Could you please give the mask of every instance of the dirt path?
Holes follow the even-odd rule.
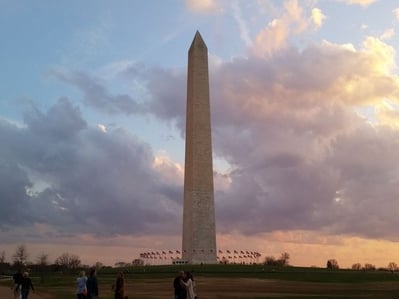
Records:
[[[3,299],[14,299],[12,289],[9,287],[0,286],[0,298]],[[43,292],[35,291],[36,292],[31,291],[29,294],[29,299],[52,299],[52,297],[46,294],[41,293]]]

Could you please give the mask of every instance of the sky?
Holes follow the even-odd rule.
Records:
[[[32,262],[43,252],[52,260],[65,252],[77,254],[85,264],[127,262],[150,250],[181,250],[187,52],[198,29],[207,45],[209,61],[217,243],[218,250],[250,250],[261,252],[262,258],[288,252],[291,264],[299,266],[325,266],[328,259],[335,258],[342,268],[357,263],[371,263],[381,268],[399,260],[399,135],[399,82],[396,50],[399,45],[399,2],[377,0],[225,0],[47,1],[0,0],[0,205],[0,247],[10,262],[18,244],[25,244]]]

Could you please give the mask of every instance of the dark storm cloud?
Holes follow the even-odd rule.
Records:
[[[83,95],[83,103],[88,106],[110,114],[152,114],[165,121],[173,121],[181,130],[184,126],[185,121],[186,97],[186,73],[181,70],[176,70],[172,71],[158,68],[145,69],[141,64],[129,64],[125,67],[120,69],[115,75],[118,78],[132,83],[136,81],[142,82],[148,92],[140,101],[134,99],[130,96],[125,94],[112,95],[107,88],[107,82],[87,73],[77,72],[67,72],[53,69],[52,74],[58,79],[79,89]]]
[[[122,129],[115,129],[105,133],[98,129],[89,127],[83,118],[78,107],[73,106],[68,99],[63,98],[46,112],[35,110],[26,114],[24,127],[18,128],[4,121],[0,122],[0,130],[2,138],[0,175],[1,179],[0,195],[1,207],[0,227],[4,228],[15,223],[19,226],[31,226],[38,223],[48,225],[61,232],[68,233],[90,233],[103,235],[120,234],[143,234],[154,232],[175,233],[178,228],[176,221],[181,212],[181,186],[162,184],[162,177],[152,166],[154,158],[150,147]]]
[[[101,111],[112,114],[135,114],[143,112],[146,108],[129,95],[125,94],[111,95],[105,87],[103,82],[98,78],[88,75],[87,73],[79,72],[68,73],[57,70],[53,70],[51,73],[57,78],[78,88],[83,94],[83,103],[88,106],[93,107]]]
[[[182,133],[185,125],[186,99],[186,72],[180,71],[172,71],[172,72],[160,69],[152,69],[149,78],[147,86],[149,91],[151,92],[151,100],[149,105],[151,113],[152,113],[162,120],[172,120],[176,122],[177,127],[181,129]]]
[[[26,190],[31,184],[24,170],[14,161],[7,161],[4,159],[0,159],[0,196],[1,202],[0,217],[2,224],[13,227],[14,226],[25,225],[29,224],[32,220],[29,210],[31,209],[31,202],[29,197],[26,193]]]

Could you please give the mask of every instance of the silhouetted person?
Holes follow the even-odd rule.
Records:
[[[180,271],[179,274],[174,280],[173,287],[174,285],[174,291],[175,299],[185,299],[187,298],[187,294],[186,289],[184,283],[184,271]]]
[[[96,275],[96,271],[97,270],[93,269],[90,271],[90,275],[88,278],[86,282],[87,292],[87,298],[90,299],[98,299],[98,284]]]
[[[119,272],[118,275],[116,282],[116,284],[112,286],[112,288],[114,291],[114,299],[125,299],[125,281],[123,272]]]
[[[20,270],[18,270],[13,276],[13,284],[12,288],[13,288],[14,299],[20,299],[21,291],[21,285],[23,277],[22,271]]]
[[[34,288],[28,272],[24,272],[23,275],[23,277],[21,283],[21,298],[24,299],[28,299],[28,296],[31,288],[33,292],[34,290]]]

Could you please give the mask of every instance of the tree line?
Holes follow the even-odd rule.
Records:
[[[11,268],[15,269],[34,268],[41,270],[45,268],[50,268],[55,271],[64,270],[69,270],[73,271],[87,266],[83,265],[78,255],[67,253],[68,252],[63,253],[54,260],[54,263],[51,263],[49,259],[49,255],[45,253],[42,253],[37,256],[35,262],[29,261],[29,254],[27,248],[24,244],[22,244],[17,246],[17,247],[11,258],[11,263],[6,262],[6,254],[4,250],[0,252],[0,267],[1,273]]]
[[[354,263],[351,267],[352,271],[353,270],[361,271],[359,270],[368,271],[377,270],[377,267],[374,265],[370,263],[366,263],[363,265],[360,263]],[[329,259],[326,265],[327,269],[334,270],[335,270],[340,268],[337,260],[335,259]],[[399,269],[398,265],[394,262],[389,262],[386,268],[379,268],[378,270],[387,270],[393,272],[398,271]]]
[[[30,268],[36,268],[41,271],[45,269],[49,269],[52,271],[75,271],[78,269],[93,267],[99,270],[105,266],[100,262],[96,262],[93,266],[83,265],[81,260],[78,255],[65,252],[58,256],[53,263],[50,262],[48,254],[44,253],[39,254],[34,262],[28,260],[29,255],[27,247],[23,244],[17,246],[16,250],[12,255],[11,263],[6,262],[6,253],[4,250],[0,251],[0,274],[5,271],[11,268],[15,269]],[[286,252],[283,252],[278,259],[273,256],[266,256],[264,260],[264,265],[275,266],[289,266],[290,255]],[[363,265],[359,263],[354,263],[351,267],[352,270],[362,270],[364,271],[377,270],[376,266],[367,262]],[[116,267],[139,266],[145,265],[143,259],[134,259],[132,263],[119,262],[115,264]],[[328,259],[326,265],[326,269],[335,270],[340,269],[337,259]],[[387,270],[393,272],[399,271],[399,266],[394,262],[390,262],[386,268],[381,268],[378,270]]]

